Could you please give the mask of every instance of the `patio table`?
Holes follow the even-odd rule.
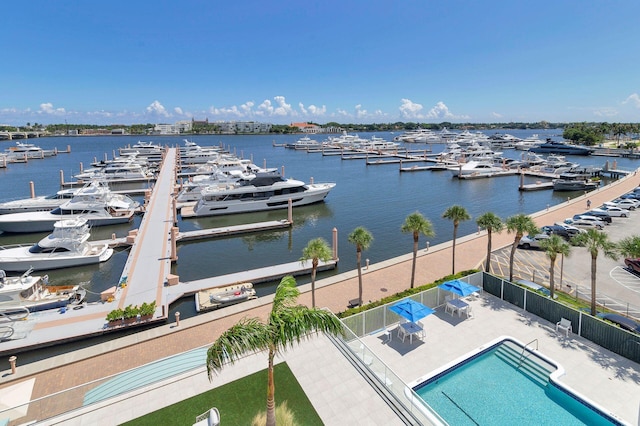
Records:
[[[405,336],[407,334],[410,338],[410,342],[412,345],[412,338],[414,334],[418,334],[422,335],[423,331],[423,327],[413,322],[406,322],[399,325],[404,329]]]
[[[468,312],[469,308],[469,304],[464,301],[460,299],[453,299],[448,301],[447,302],[447,309],[451,309],[451,315],[453,316],[454,312],[456,311],[458,312],[458,316],[460,317],[463,310],[468,318],[469,314]]]

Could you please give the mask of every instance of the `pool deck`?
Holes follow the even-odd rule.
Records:
[[[539,352],[558,363],[566,370],[560,381],[592,402],[615,414],[618,418],[628,424],[637,424],[640,400],[640,366],[573,334],[567,338],[562,332],[556,333],[554,325],[490,295],[484,295],[471,302],[473,317],[469,319],[444,313],[443,307],[423,320],[427,336],[422,340],[414,340],[411,345],[407,338],[404,343],[396,336],[395,329],[390,343],[383,343],[382,332],[366,336],[361,341],[375,354],[370,368],[379,371],[382,361],[405,383],[410,383],[501,336],[509,336],[526,343],[537,338]],[[316,337],[287,352],[283,356],[326,425],[358,424],[363,425],[377,424],[396,425],[403,424],[326,337]],[[226,369],[209,384],[204,368],[175,380],[167,380],[166,386],[158,388],[151,386],[101,404],[103,408],[93,411],[76,411],[56,419],[78,424],[110,424],[129,420],[265,368],[267,360],[263,353],[249,357]],[[392,387],[403,390],[403,383],[392,382]]]

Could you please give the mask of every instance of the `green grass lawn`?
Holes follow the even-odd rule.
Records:
[[[136,419],[124,424],[127,425],[154,425],[166,424],[177,425],[192,425],[196,417],[215,406],[220,411],[221,425],[250,425],[252,419],[260,411],[266,411],[267,369],[242,378]],[[302,425],[322,425],[323,423],[286,363],[281,363],[274,366],[276,406],[286,400],[289,408],[295,415],[296,423]],[[215,384],[215,378],[212,383]]]

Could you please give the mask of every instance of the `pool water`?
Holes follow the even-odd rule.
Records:
[[[470,361],[466,361],[433,377],[414,388],[415,392],[434,410],[451,425],[564,425],[610,425],[619,423],[604,416],[575,395],[570,395],[549,381],[549,375],[556,368],[531,354],[518,369],[522,348],[509,341],[505,341],[484,351]]]

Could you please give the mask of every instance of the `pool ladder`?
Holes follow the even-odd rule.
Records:
[[[524,346],[520,355],[517,369],[519,369],[521,366],[523,362],[530,354],[531,353],[527,353],[525,356],[525,351],[528,346],[534,343],[535,343],[535,349],[537,352],[538,348],[538,339],[534,339],[528,343]]]

